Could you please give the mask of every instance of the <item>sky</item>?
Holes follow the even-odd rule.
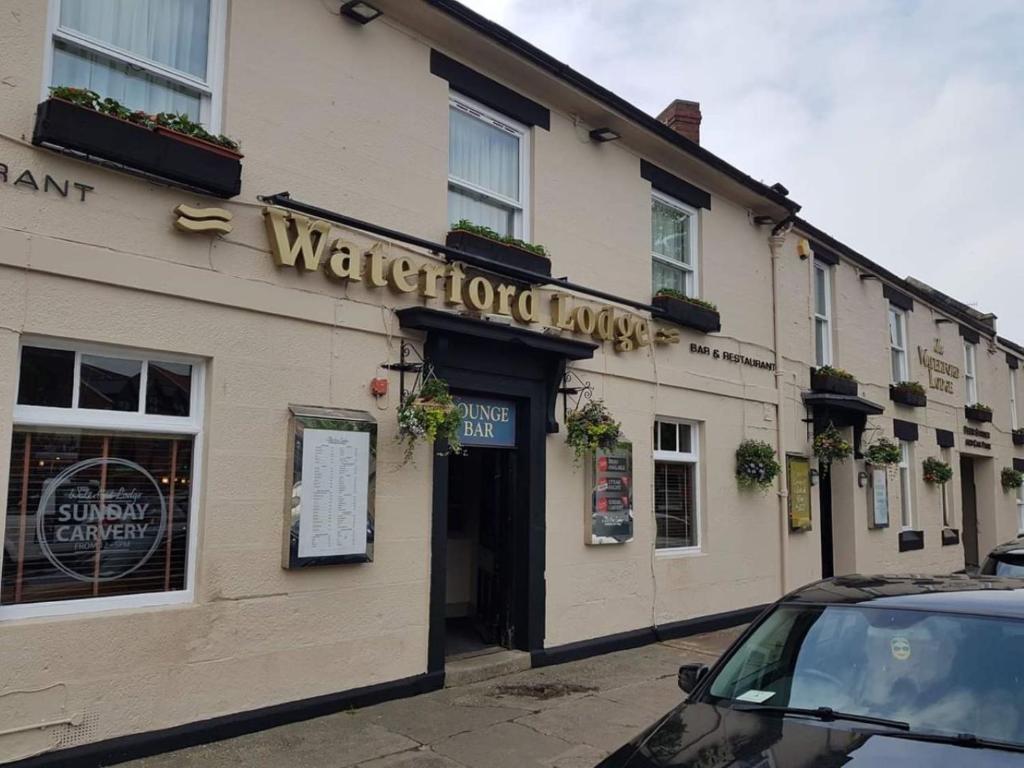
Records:
[[[1024,1],[1020,0],[536,0],[461,0],[465,3],[654,116],[676,97],[702,103],[701,145],[768,185],[782,181],[808,221],[898,275],[916,277],[982,311],[996,313],[999,334],[1024,344],[1024,248],[1020,242],[1024,207]]]

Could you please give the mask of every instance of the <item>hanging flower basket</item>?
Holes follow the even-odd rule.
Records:
[[[868,447],[865,453],[865,457],[870,464],[878,466],[894,465],[899,463],[902,459],[900,448],[896,443],[884,437],[883,437]]]
[[[569,414],[566,420],[567,433],[566,442],[574,451],[577,461],[583,458],[586,454],[600,449],[611,450],[617,446],[621,438],[621,425],[615,421],[602,401],[595,400],[588,403],[582,408]]]
[[[924,480],[928,483],[942,485],[952,479],[953,471],[949,464],[940,460],[929,457],[924,460],[922,464]]]
[[[1010,467],[1003,467],[1001,474],[1001,480],[1003,488],[1007,490],[1017,489],[1024,485],[1024,473]]]
[[[447,452],[458,454],[464,452],[460,440],[461,416],[449,391],[447,383],[432,376],[428,376],[418,392],[407,397],[398,411],[399,441],[405,443],[405,461],[410,460],[418,442],[424,440],[429,444],[440,438],[447,442]]]
[[[776,460],[775,449],[767,442],[755,440],[743,440],[736,451],[736,477],[741,487],[763,489],[768,488],[779,474],[781,470],[781,464]]]
[[[839,431],[835,426],[831,424],[813,438],[813,452],[826,469],[834,462],[844,460],[852,454],[854,448],[844,439]]]

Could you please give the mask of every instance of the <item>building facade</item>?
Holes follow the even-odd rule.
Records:
[[[798,217],[799,204],[700,148],[696,105],[676,101],[658,121],[451,0],[357,4],[294,2],[195,0],[155,3],[9,0],[0,118],[0,497],[7,499],[0,584],[0,760],[40,764],[139,755],[441,686],[450,656],[484,644],[522,651],[536,666],[742,621],[786,591],[831,573],[955,571],[1021,530],[1021,496],[1003,487],[1003,469],[1020,469],[1024,452],[1013,444],[1021,347],[996,335],[994,319],[883,268]],[[438,379],[458,398],[466,453],[400,442],[399,406]],[[623,428],[622,450],[578,457],[565,441],[571,415],[600,399]],[[176,112],[241,141],[243,155],[183,139],[130,113]],[[763,492],[738,484],[736,450],[749,439],[772,447],[783,471]],[[115,116],[51,97],[50,86],[87,88],[128,108]],[[814,438],[837,433],[857,454],[819,466]],[[862,455],[883,436],[897,441],[900,462],[871,466]],[[535,251],[452,229],[460,220],[546,249]],[[829,385],[811,374],[824,365],[848,370],[859,382]],[[952,467],[949,483],[926,482],[923,462],[934,457]]]

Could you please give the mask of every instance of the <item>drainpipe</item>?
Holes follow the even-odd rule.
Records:
[[[786,575],[789,543],[788,534],[788,497],[785,436],[786,426],[784,417],[785,411],[785,392],[783,385],[782,357],[780,347],[779,279],[778,272],[780,255],[788,233],[793,225],[793,216],[789,216],[774,226],[768,239],[771,262],[772,311],[773,321],[774,376],[776,389],[777,448],[782,468],[778,477],[778,497],[780,572],[780,594],[784,595],[788,592]]]

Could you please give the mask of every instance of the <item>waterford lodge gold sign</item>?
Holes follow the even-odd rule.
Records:
[[[920,363],[928,372],[929,387],[949,394],[954,394],[954,381],[960,377],[960,368],[931,354],[923,347],[918,345],[918,354]],[[937,339],[933,349],[935,355],[943,354],[943,347]]]
[[[452,307],[507,316],[524,325],[543,322],[561,330],[588,336],[600,342],[611,341],[617,351],[630,351],[654,344],[677,343],[680,334],[674,329],[653,329],[647,318],[608,306],[599,307],[577,302],[572,295],[557,292],[544,296],[534,287],[495,281],[486,276],[469,274],[461,263],[419,262],[410,256],[385,257],[379,248],[363,248],[343,238],[330,239],[331,225],[327,222],[268,205],[263,212],[272,255],[277,265],[313,272],[323,269],[330,278],[346,282],[357,282],[374,289],[387,287],[400,294],[415,294],[426,299],[438,299]],[[541,305],[546,298],[548,311],[542,314]]]

